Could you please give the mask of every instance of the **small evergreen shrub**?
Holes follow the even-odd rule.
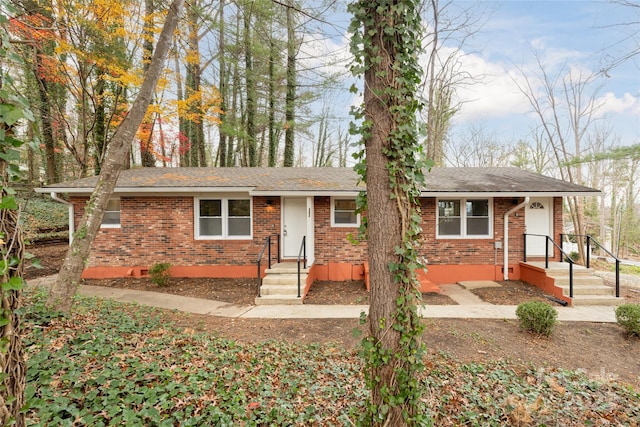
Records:
[[[152,281],[157,285],[161,287],[168,285],[171,276],[169,271],[171,264],[167,262],[160,263],[156,263],[150,268],[148,272]]]
[[[557,310],[547,303],[539,301],[531,301],[518,305],[516,312],[516,316],[518,317],[521,327],[525,330],[546,336],[550,336],[557,321]]]
[[[616,320],[618,324],[624,328],[628,335],[635,335],[640,337],[640,304],[624,304],[619,306],[618,306],[615,312],[616,316]]]

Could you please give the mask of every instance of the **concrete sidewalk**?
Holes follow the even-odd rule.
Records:
[[[243,306],[217,301],[194,298],[164,293],[105,287],[80,285],[79,294],[112,299],[117,301],[132,303],[199,314],[235,318],[268,318],[291,319],[336,318],[359,318],[362,312],[368,313],[368,305],[311,305],[307,304],[288,306],[275,305],[253,306]],[[459,305],[424,305],[419,312],[425,318],[464,318],[487,319],[516,319],[516,305],[495,305],[482,301],[474,294],[459,285],[447,285],[443,293],[456,301]],[[559,321],[615,322],[615,307],[607,306],[581,306],[577,307],[556,307]],[[56,277],[51,277],[28,280],[28,286],[48,287]]]

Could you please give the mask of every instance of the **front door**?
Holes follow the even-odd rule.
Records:
[[[525,217],[525,224],[527,236],[526,245],[526,251],[527,257],[532,256],[536,257],[545,256],[545,246],[546,238],[535,236],[529,234],[549,236],[553,238],[552,220],[553,216],[551,198],[531,198],[526,208]],[[553,248],[550,242],[549,255],[553,255]]]
[[[283,198],[282,225],[282,253],[284,258],[297,258],[301,247],[302,239],[306,234],[307,226],[307,202],[306,198]]]

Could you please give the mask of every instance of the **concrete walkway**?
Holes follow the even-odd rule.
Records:
[[[359,318],[362,312],[368,313],[368,305],[311,305],[307,304],[291,306],[270,305],[258,306],[243,306],[218,301],[208,300],[163,293],[106,287],[81,285],[78,292],[82,295],[113,299],[113,300],[207,315],[235,318],[269,318],[292,319],[335,318]],[[419,312],[424,318],[464,318],[487,319],[516,319],[516,305],[494,305],[480,300],[476,295],[459,285],[445,285],[442,293],[457,301],[458,305],[424,305]],[[559,321],[615,322],[615,307],[607,306],[581,306],[577,307],[556,307]],[[56,277],[50,277],[28,280],[28,286],[48,287]]]

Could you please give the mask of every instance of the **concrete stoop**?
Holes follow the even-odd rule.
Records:
[[[261,296],[255,299],[255,305],[297,305],[303,303],[303,298],[298,296],[298,271],[296,263],[277,263],[265,271],[265,276],[262,281],[261,292]],[[309,269],[301,269],[300,278],[301,292],[303,292],[305,287]]]
[[[575,266],[573,278],[573,291],[572,306],[616,306],[624,303],[624,298],[619,298],[615,297],[615,289],[604,284],[604,279],[594,274],[594,270],[585,268],[580,266]],[[547,276],[553,278],[555,282],[555,286],[562,290],[563,295],[569,297],[570,293],[570,280],[567,266],[567,268],[550,268],[546,270]]]

